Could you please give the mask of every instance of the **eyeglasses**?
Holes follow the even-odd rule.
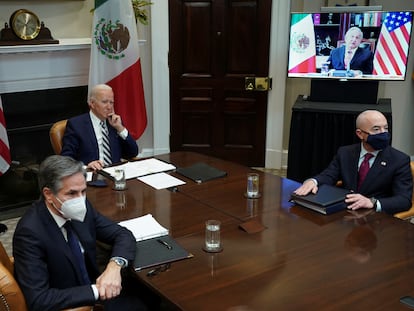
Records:
[[[149,271],[148,270],[147,276],[150,277],[157,275],[162,272],[166,271],[170,269],[171,265],[172,264],[169,263],[165,264],[158,266],[155,268]]]

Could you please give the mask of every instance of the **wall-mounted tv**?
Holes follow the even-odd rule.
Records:
[[[291,13],[291,21],[289,45],[288,77],[321,78],[367,80],[404,80],[407,72],[407,63],[411,34],[413,11],[398,12],[367,11],[365,12],[353,12]]]

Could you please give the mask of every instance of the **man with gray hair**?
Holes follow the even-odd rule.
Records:
[[[22,290],[29,310],[60,310],[98,303],[104,305],[105,310],[148,310],[139,297],[148,296],[139,285],[131,284],[132,276],[128,274],[133,272],[129,268],[135,257],[136,242],[132,232],[108,219],[96,211],[86,199],[86,187],[85,173],[82,163],[66,156],[54,155],[45,159],[41,164],[39,170],[39,185],[42,199],[34,203],[18,223],[13,238],[13,249],[15,276]],[[102,272],[98,270],[96,241],[112,246],[110,258]],[[133,287],[134,293],[127,292]]]
[[[101,84],[93,87],[89,96],[88,104],[90,109],[89,113],[79,115],[68,120],[62,142],[62,148],[61,155],[69,156],[84,163],[89,169],[96,170],[100,170],[105,166],[115,163],[120,162],[121,158],[127,159],[132,158],[138,155],[138,147],[136,142],[122,123],[121,117],[114,112],[114,94],[112,89],[109,85]]]
[[[337,48],[332,50],[330,55],[327,61],[329,63],[329,67],[337,70],[360,71],[364,74],[372,74],[373,68],[373,54],[371,51],[370,47],[364,48],[360,47],[363,38],[363,34],[360,28],[356,27],[352,27],[348,29],[345,35],[345,44]]]

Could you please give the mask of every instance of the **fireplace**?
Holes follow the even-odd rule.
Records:
[[[31,46],[12,46],[0,47],[0,91],[6,123],[12,161],[11,167],[0,179],[0,211],[14,208],[29,204],[40,196],[37,186],[37,173],[39,164],[44,158],[53,153],[49,138],[49,129],[54,122],[88,111],[87,98],[87,84],[89,68],[90,44],[90,39],[62,39],[59,44]]]

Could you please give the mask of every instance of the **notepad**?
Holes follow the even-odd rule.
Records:
[[[205,163],[201,162],[199,162],[188,167],[180,168],[177,169],[176,172],[199,183],[205,182],[210,180],[226,176],[228,174],[224,171],[222,171]]]
[[[130,179],[150,174],[174,170],[176,167],[173,165],[155,158],[145,159],[141,160],[128,162],[115,166],[107,167],[102,170],[103,172],[108,174],[111,176],[115,176],[115,170],[120,168],[124,169],[126,179]]]
[[[136,256],[134,262],[134,268],[137,272],[142,269],[160,265],[168,263],[193,257],[193,255],[186,250],[177,243],[173,238],[168,235],[166,235],[159,238],[154,238],[141,241],[136,243]],[[168,248],[157,240],[161,239],[171,247]]]
[[[131,231],[137,241],[140,241],[162,236],[169,235],[169,230],[161,225],[151,214],[148,214],[143,216],[120,222],[119,225],[125,227]]]
[[[290,200],[300,205],[326,215],[331,214],[338,211],[346,209],[345,196],[350,193],[350,191],[339,187],[324,184],[319,186],[318,191],[315,195],[311,193],[305,196],[300,196],[292,193]]]

